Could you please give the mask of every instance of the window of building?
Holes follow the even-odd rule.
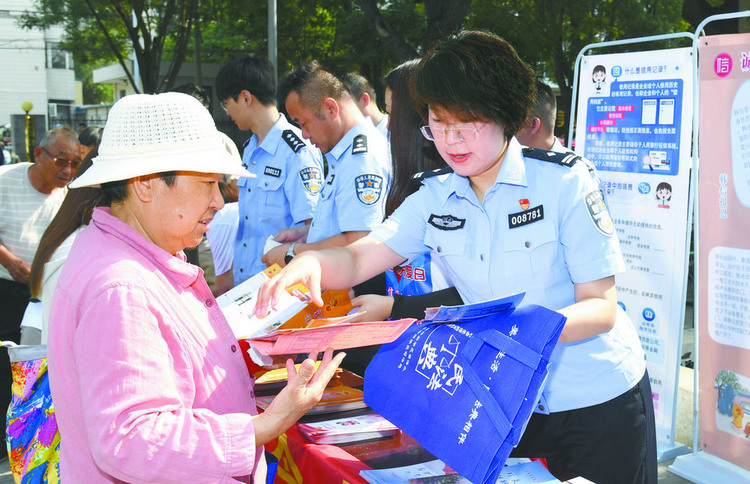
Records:
[[[48,42],[46,51],[47,61],[47,68],[58,69],[73,69],[74,66],[72,54],[61,49],[59,43],[53,42]]]

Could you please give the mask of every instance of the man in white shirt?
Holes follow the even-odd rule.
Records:
[[[66,126],[47,131],[34,151],[35,163],[19,163],[0,167],[0,205],[3,209],[0,218],[0,309],[0,340],[20,341],[20,325],[30,298],[28,282],[30,267],[42,235],[57,212],[67,192],[66,185],[72,178],[81,162],[81,147],[76,133]],[[12,375],[7,350],[3,349],[0,353],[0,408],[7,409],[11,398]],[[0,435],[5,439],[5,410],[0,425]]]

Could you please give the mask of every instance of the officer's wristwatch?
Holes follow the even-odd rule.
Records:
[[[296,245],[297,245],[297,242],[294,242],[290,244],[285,256],[284,260],[285,264],[289,264],[291,261],[295,256],[294,250]]]

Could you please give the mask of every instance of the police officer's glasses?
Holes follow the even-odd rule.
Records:
[[[226,114],[227,110],[228,112],[228,107],[225,101],[220,101],[220,105]]]
[[[53,156],[46,148],[42,147],[43,151],[52,159],[56,166],[63,169],[69,165],[70,165],[73,170],[77,170],[81,163],[81,161],[75,160],[70,160]]]
[[[425,138],[431,141],[442,140],[447,137],[449,132],[454,132],[458,141],[465,142],[469,142],[477,139],[480,128],[470,126],[451,128],[445,128],[433,126],[423,126],[419,129]]]

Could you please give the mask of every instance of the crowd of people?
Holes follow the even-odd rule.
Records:
[[[362,375],[378,347],[313,352],[299,365],[287,360],[289,382],[266,411],[258,415],[253,390],[254,380],[215,298],[271,265],[285,268],[260,289],[255,313],[263,317],[286,288],[301,281],[319,302],[322,289],[351,289],[357,320],[423,318],[426,307],[479,302],[524,291],[523,304],[541,304],[567,316],[542,397],[513,455],[545,459],[556,476],[582,476],[599,483],[656,483],[656,452],[652,400],[644,354],[632,323],[618,305],[614,277],[626,269],[596,172],[589,162],[566,149],[555,136],[556,96],[501,38],[487,32],[464,31],[439,41],[422,57],[404,62],[385,76],[384,114],[371,83],[357,72],[338,76],[311,60],[285,73],[277,83],[272,63],[249,55],[232,60],[218,72],[213,90],[218,101],[240,130],[253,133],[240,149],[217,129],[207,108],[211,101],[198,86],[155,95],[133,94],[114,103],[104,127],[90,127],[79,133],[62,126],[45,133],[34,153],[35,162],[0,166],[0,274],[0,340],[48,345],[51,391],[61,436],[60,473],[65,482],[266,482],[264,444],[278,437],[319,401],[336,368],[343,366]],[[0,409],[9,405],[12,379],[7,352],[0,349]],[[214,277],[204,277],[203,267],[208,256]]]

